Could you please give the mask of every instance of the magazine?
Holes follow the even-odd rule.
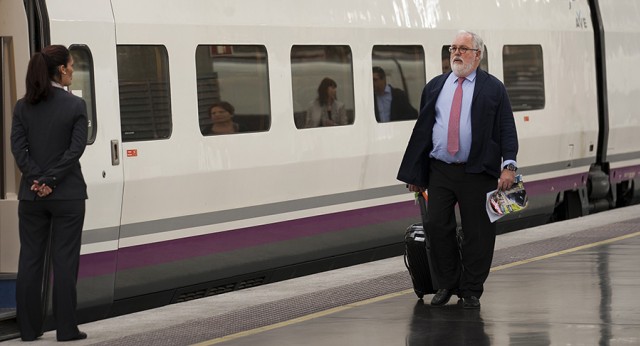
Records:
[[[486,209],[491,222],[495,222],[502,217],[508,214],[518,212],[526,208],[528,204],[528,199],[521,175],[517,175],[514,183],[510,189],[504,191],[494,190],[487,193]]]

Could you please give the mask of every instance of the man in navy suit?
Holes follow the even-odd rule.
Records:
[[[450,48],[452,72],[435,77],[424,88],[421,99],[420,114],[412,133],[398,173],[398,179],[406,183],[410,191],[417,192],[428,190],[428,211],[429,219],[426,226],[431,238],[431,259],[434,265],[434,281],[438,290],[431,303],[434,307],[446,304],[454,293],[463,298],[463,308],[480,309],[479,299],[483,292],[483,285],[489,273],[494,249],[496,230],[495,225],[489,221],[485,206],[487,192],[497,189],[506,190],[514,183],[517,168],[516,157],[518,150],[518,141],[513,113],[504,84],[493,76],[478,68],[483,55],[483,41],[477,34],[460,30]],[[457,247],[455,208],[456,202],[459,207],[463,231],[462,260]]]
[[[385,70],[378,66],[374,66],[372,70],[373,72],[374,98],[374,109],[377,122],[385,122],[407,120],[413,120],[417,118],[418,114],[417,110],[413,108],[406,93],[401,89],[396,88],[387,83]]]

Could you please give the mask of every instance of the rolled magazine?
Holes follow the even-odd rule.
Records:
[[[517,175],[514,183],[510,189],[504,191],[494,190],[487,193],[486,209],[491,222],[495,222],[502,217],[509,214],[521,211],[527,207],[528,203],[528,199],[521,175]]]

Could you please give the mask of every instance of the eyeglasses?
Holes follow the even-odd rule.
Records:
[[[448,50],[449,50],[450,53],[454,53],[457,49],[461,54],[465,54],[465,53],[470,50],[473,51],[479,51],[479,49],[475,49],[464,47],[460,47],[450,46]]]

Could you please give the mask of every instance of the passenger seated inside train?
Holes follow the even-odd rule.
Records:
[[[240,132],[240,128],[239,124],[233,121],[235,110],[234,106],[225,101],[220,101],[213,104],[209,109],[209,115],[212,123],[210,127],[205,129],[203,133],[205,135],[211,135],[230,134]]]
[[[376,119],[378,123],[386,122],[408,120],[413,120],[418,118],[418,111],[411,105],[406,92],[387,83],[385,70],[378,66],[374,66],[372,70],[373,74],[374,98],[374,106]]]
[[[308,128],[324,126],[347,125],[348,123],[348,119],[344,103],[337,100],[337,83],[331,78],[325,77],[321,82],[318,88],[318,96],[315,100],[311,102],[307,110],[305,122],[305,127]]]

